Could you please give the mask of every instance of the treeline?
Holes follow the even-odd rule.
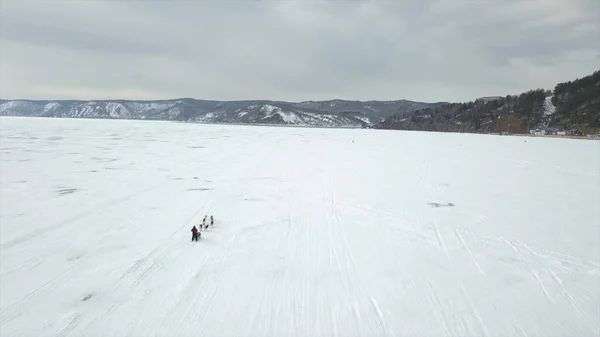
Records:
[[[600,70],[588,76],[568,82],[560,83],[554,88],[552,102],[556,108],[556,113],[553,117],[552,123],[558,127],[565,128],[579,127],[579,128],[597,132],[600,127]]]
[[[596,71],[591,75],[572,81],[557,84],[553,91],[541,89],[532,90],[518,95],[508,95],[504,97],[490,97],[464,103],[454,103],[418,110],[413,115],[397,114],[387,118],[382,122],[374,126],[375,128],[386,129],[459,132],[478,132],[485,133],[494,132],[527,133],[530,128],[537,127],[557,127],[561,129],[568,129],[577,128],[584,132],[593,133],[600,131],[600,71]],[[546,101],[547,97],[551,97],[550,101]]]
[[[438,107],[419,110],[409,117],[398,115],[391,116],[375,127],[375,128],[432,131],[463,132],[506,132],[517,133],[526,132],[528,128],[542,122],[544,114],[544,101],[549,92],[542,89],[536,89],[517,95],[508,95],[504,97],[496,97],[481,99],[464,103],[452,103]]]

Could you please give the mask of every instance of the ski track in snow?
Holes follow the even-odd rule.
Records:
[[[158,122],[15,118],[0,118],[0,335],[5,336],[445,336],[600,336],[599,175],[598,143],[568,139],[528,139],[480,135],[208,125]],[[191,242],[190,228],[212,213],[216,224],[203,231],[199,242]]]

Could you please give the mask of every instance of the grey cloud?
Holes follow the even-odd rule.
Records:
[[[140,42],[133,39],[118,38],[80,30],[76,27],[70,28],[54,27],[49,23],[45,23],[29,22],[9,15],[2,20],[1,32],[4,39],[35,45],[42,45],[53,47],[86,50],[99,52],[120,53],[136,53],[140,54],[157,53],[164,51],[159,45]]]
[[[489,60],[490,66],[507,65],[513,58],[526,58],[534,62],[541,62],[545,64],[560,62],[563,55],[574,50],[600,48],[600,15],[600,3],[596,2],[595,6],[589,0],[559,1],[528,1],[482,2],[475,7],[473,12],[461,11],[452,18],[460,22],[456,27],[454,33],[455,38],[461,38],[470,43],[483,58]],[[592,28],[582,32],[577,32],[577,28],[586,25]],[[596,7],[595,15],[591,14],[590,7]]]
[[[74,87],[73,96],[85,92],[142,93],[217,99],[275,99],[298,100],[338,98],[363,99],[469,100],[483,95],[515,93],[541,86],[550,88],[557,82],[588,74],[599,68],[596,56],[600,48],[600,6],[596,0],[494,1],[445,0],[389,1],[90,1],[41,3],[18,0],[4,0],[0,34],[0,67],[11,70],[1,76],[2,96],[34,97],[42,94],[45,87],[62,87],[67,94]]]
[[[507,65],[512,58],[526,58],[532,62],[547,65],[555,65],[559,63],[564,55],[575,50],[598,50],[599,44],[593,41],[595,37],[600,37],[600,28],[580,34],[573,34],[577,23],[566,23],[549,27],[530,27],[524,22],[515,21],[502,27],[479,27],[465,32],[465,36],[481,41],[487,36],[498,35],[489,30],[503,31],[502,35],[488,42],[484,49],[480,46],[480,50],[492,65]]]

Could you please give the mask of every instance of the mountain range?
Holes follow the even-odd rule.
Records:
[[[169,120],[187,122],[212,123],[270,124],[329,127],[369,127],[381,122],[387,117],[397,114],[410,115],[418,110],[440,106],[445,103],[425,103],[406,100],[386,101],[358,101],[340,100],[292,102],[261,100],[229,101],[203,100],[188,98],[150,101],[124,100],[97,100],[91,101],[69,100],[8,100],[4,99],[0,100],[0,116],[60,117],[65,118],[97,118],[118,119]]]
[[[600,70],[585,77],[557,84],[553,90],[535,89],[516,95],[484,97],[469,102],[459,103],[436,102],[428,103],[405,100],[385,101],[362,101],[340,100],[291,102],[264,100],[222,101],[186,98],[149,101],[125,100],[96,100],[92,101],[70,100],[30,100],[24,99],[12,100],[0,99],[0,116],[12,116],[164,120],[187,122],[210,123],[258,124],[364,128],[487,133],[491,132],[528,133],[531,127],[553,127],[562,129],[579,130],[584,133],[600,133]]]

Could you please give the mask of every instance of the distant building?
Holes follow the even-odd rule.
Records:
[[[568,130],[559,130],[558,128],[550,127],[538,127],[530,129],[530,134],[539,135],[582,135],[581,131],[577,128],[573,128]]]
[[[558,128],[550,127],[538,127],[530,129],[530,134],[539,135],[556,135],[559,131],[559,129]]]
[[[481,101],[486,102],[500,100],[498,99],[503,98],[500,96],[488,96],[486,97],[482,97],[477,99],[476,101]]]

